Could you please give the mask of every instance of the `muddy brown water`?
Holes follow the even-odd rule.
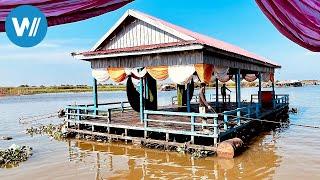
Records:
[[[290,126],[276,128],[271,131],[265,132],[252,140],[246,151],[236,158],[229,160],[210,157],[198,159],[186,154],[143,148],[119,142],[105,143],[77,140],[56,141],[44,136],[37,136],[31,137],[23,131],[28,127],[48,122],[48,120],[24,124],[19,123],[19,117],[50,113],[55,111],[67,104],[82,103],[91,103],[91,93],[79,93],[75,94],[54,94],[8,97],[0,97],[0,135],[12,136],[14,140],[6,141],[0,141],[0,148],[4,148],[13,144],[33,146],[33,156],[27,161],[14,168],[0,168],[0,179],[149,179],[153,178],[170,179],[288,179],[320,179],[320,130]],[[277,89],[278,93],[285,93],[290,94],[290,107],[298,107],[298,114],[290,114],[290,122],[320,126],[320,87],[303,87],[301,88],[287,88]],[[117,101],[126,99],[125,92],[108,92],[99,94],[100,101]],[[160,104],[166,104],[176,92],[159,92],[159,98]],[[257,90],[247,88],[241,92],[244,99]],[[52,118],[50,122],[59,123],[58,119]]]

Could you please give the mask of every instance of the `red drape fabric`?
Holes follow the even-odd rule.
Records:
[[[210,64],[195,64],[195,69],[201,82],[203,82],[207,84],[209,84],[211,80],[214,69],[214,66]]]
[[[294,42],[298,44],[303,47],[316,52],[320,52],[320,0],[256,0],[256,2],[260,8],[263,12],[278,30],[285,36]]]
[[[27,4],[32,5],[40,9],[44,13],[47,18],[49,27],[50,26],[69,23],[83,20],[103,14],[117,9],[129,3],[134,0],[55,0],[57,1],[49,0],[0,0],[0,32],[5,32],[4,22],[5,24],[5,19],[10,11],[14,8],[18,6]]]

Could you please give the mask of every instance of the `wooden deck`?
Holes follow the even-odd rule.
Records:
[[[185,112],[187,107],[179,107],[175,105],[163,107],[156,111],[145,111],[143,120],[140,119],[140,113],[136,112],[128,107],[123,107],[123,103],[121,103],[121,108],[106,108],[99,106],[99,109],[93,109],[90,105],[73,107],[67,107],[67,113],[68,131],[80,134],[105,137],[110,140],[119,140],[132,141],[133,143],[146,144],[154,143],[165,147],[169,146],[178,147],[184,146],[188,143],[188,148],[197,149],[204,149],[214,151],[218,142],[229,137],[237,136],[237,133],[249,126],[252,122],[244,117],[265,118],[275,116],[279,113],[283,113],[283,110],[288,109],[288,102],[285,100],[278,103],[274,108],[268,109],[264,109],[253,103],[242,103],[244,108],[235,108],[236,104],[231,102],[217,107],[217,113],[212,113],[202,114],[198,113],[198,104],[194,102],[191,106],[191,113]],[[203,119],[207,119],[207,123],[202,123]],[[256,112],[257,108],[259,108],[259,112]],[[214,108],[215,103],[211,104]],[[95,114],[96,110],[99,114]]]

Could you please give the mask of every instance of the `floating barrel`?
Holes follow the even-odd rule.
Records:
[[[236,156],[236,154],[240,152],[242,147],[243,147],[243,141],[239,138],[233,138],[224,141],[220,143],[219,144],[217,148],[217,155],[218,157],[227,158],[232,158]]]

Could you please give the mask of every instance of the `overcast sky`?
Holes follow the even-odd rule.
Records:
[[[21,84],[38,85],[83,84],[91,84],[92,80],[89,63],[76,60],[70,56],[70,52],[76,51],[89,50],[95,43],[121,16],[128,9],[136,9],[140,11],[200,33],[231,43],[270,59],[282,65],[282,69],[277,71],[276,78],[280,80],[287,79],[320,79],[320,53],[313,53],[295,44],[281,35],[263,14],[254,1],[214,0],[199,1],[199,3],[194,3],[194,1],[176,0],[136,0],[136,1],[116,11],[94,18],[84,21],[49,28],[45,40],[37,46],[32,48],[21,48],[17,47],[10,42],[4,33],[0,33],[0,86],[16,86]]]

